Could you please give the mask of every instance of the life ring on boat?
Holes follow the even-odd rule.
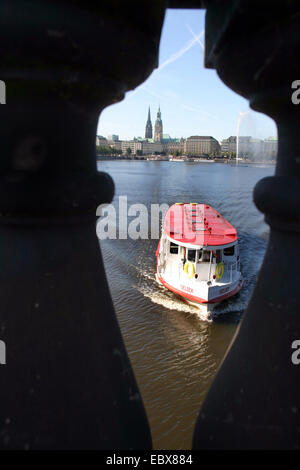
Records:
[[[194,278],[195,270],[194,265],[191,263],[187,261],[186,262],[184,266],[184,271],[187,276],[191,279],[193,276]]]
[[[216,277],[219,281],[223,276],[224,272],[224,266],[223,262],[219,262],[221,263],[217,264],[216,269]]]

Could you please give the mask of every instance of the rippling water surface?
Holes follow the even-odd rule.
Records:
[[[160,286],[155,281],[155,252],[158,240],[102,240],[101,246],[113,301],[123,336],[143,399],[151,429],[154,449],[190,449],[193,430],[199,409],[231,340],[251,294],[265,252],[268,235],[268,228],[252,201],[252,190],[258,180],[274,173],[274,167],[249,166],[202,163],[139,161],[111,161],[98,163],[98,169],[109,173],[115,181],[116,191],[113,203],[118,211],[118,196],[127,196],[128,204],[143,203],[150,209],[150,205],[166,203],[170,205],[176,202],[196,202],[209,204],[222,214],[238,230],[242,274],[244,278],[244,287],[238,295],[222,303],[215,308],[215,320],[211,322],[205,321],[197,308],[190,306]]]

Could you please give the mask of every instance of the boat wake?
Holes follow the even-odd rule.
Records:
[[[155,259],[154,255],[156,242],[135,241],[135,249],[129,242],[129,246],[118,243],[102,243],[102,248],[106,264],[109,268],[109,280],[117,292],[123,287],[123,294],[136,291],[144,298],[151,302],[153,306],[157,305],[170,311],[177,311],[189,316],[208,322],[214,321],[239,322],[246,308],[253,289],[266,247],[266,241],[259,237],[240,232],[239,242],[240,246],[241,268],[244,281],[243,287],[237,295],[217,304],[211,304],[209,313],[206,306],[197,307],[187,303],[178,296],[157,283],[155,277]],[[116,295],[115,301],[116,303],[120,295]],[[124,304],[124,296],[121,303]],[[157,310],[153,307],[152,312]]]
[[[150,250],[142,261],[134,266],[137,276],[135,276],[137,282],[133,285],[138,291],[142,295],[153,303],[161,306],[169,310],[173,310],[178,311],[195,316],[204,321],[220,321],[239,322],[248,304],[255,283],[262,259],[265,248],[265,241],[258,238],[242,233],[240,238],[241,246],[241,258],[242,272],[244,279],[244,285],[241,291],[235,296],[216,304],[211,304],[208,306],[194,306],[187,303],[178,296],[158,284],[155,279],[155,271],[153,259],[153,255]],[[259,257],[253,255],[260,253]]]
[[[194,306],[182,300],[174,294],[169,292],[163,287],[157,285],[150,289],[149,287],[141,286],[136,286],[137,290],[145,297],[149,299],[154,303],[160,305],[169,310],[174,310],[179,311],[197,316],[199,319],[210,322],[223,319],[222,317],[226,315],[226,319],[233,321],[239,321],[246,307],[247,302],[242,300],[238,300],[234,298],[227,302],[225,301],[219,304],[215,304]]]
[[[139,272],[138,283],[133,286],[138,292],[153,303],[161,306],[169,310],[177,311],[198,317],[200,320],[210,322],[217,319],[225,314],[230,314],[230,318],[234,320],[240,319],[241,314],[244,310],[247,303],[246,299],[242,299],[234,298],[221,303],[223,304],[194,306],[186,302],[178,296],[158,284],[155,279],[155,273],[144,270],[135,266],[135,269]]]

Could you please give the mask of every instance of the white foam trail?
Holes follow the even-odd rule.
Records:
[[[174,296],[174,300],[163,292],[158,290],[156,292],[152,290],[141,287],[137,287],[137,290],[145,297],[150,299],[154,303],[160,305],[169,310],[178,311],[187,313],[192,314],[198,316],[202,320],[210,322],[213,320],[207,317],[207,312],[202,310],[201,308],[194,307],[191,305],[187,304],[183,301],[177,300]]]
[[[138,290],[143,296],[149,299],[155,304],[160,305],[169,310],[177,311],[187,313],[198,317],[201,321],[211,322],[220,315],[221,315],[235,311],[243,311],[247,302],[241,296],[238,302],[236,298],[233,305],[233,303],[226,304],[227,302],[219,304],[207,306],[195,306],[185,302],[164,287],[157,283],[155,279],[155,273],[151,270],[147,271],[144,266],[129,265],[138,273],[139,279],[138,285],[134,285],[134,288]]]

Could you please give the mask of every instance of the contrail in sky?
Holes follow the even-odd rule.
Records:
[[[142,84],[132,91],[131,91],[129,96],[131,96],[131,97],[137,93],[137,92],[142,90],[155,97],[159,99],[159,100],[163,100],[165,98],[161,95],[160,95],[153,91],[149,89]]]
[[[141,89],[142,89],[153,96],[159,99],[160,100],[162,100],[164,97],[161,95],[160,95],[152,90],[149,89],[143,85],[141,85]]]
[[[200,42],[200,37],[204,34],[204,29],[199,35],[195,35],[190,29],[194,37],[194,39],[190,40],[185,46],[175,53],[173,54],[157,68],[154,72],[155,73],[159,72],[161,70],[171,63],[177,60],[192,47],[198,42],[198,43],[202,44],[201,40]],[[202,47],[204,48],[203,44]]]
[[[197,36],[193,31],[190,26],[191,25],[186,24],[187,27],[193,36],[195,41],[199,43],[203,50],[204,50],[204,45],[200,39],[200,38],[204,32],[204,30],[200,33],[201,34]]]
[[[153,71],[152,76],[160,71],[171,63],[177,60],[197,43],[199,43],[204,50],[204,46],[200,39],[203,34],[204,34],[204,30],[202,30],[200,34],[196,35],[191,29],[189,25],[185,25],[187,26],[194,37],[194,38],[187,43],[178,51],[174,53],[166,60],[156,69]],[[147,89],[142,85],[133,90],[130,94],[130,96],[132,96],[137,93],[140,89],[143,89],[149,93],[154,95],[155,96],[154,92],[151,92],[151,90]]]

